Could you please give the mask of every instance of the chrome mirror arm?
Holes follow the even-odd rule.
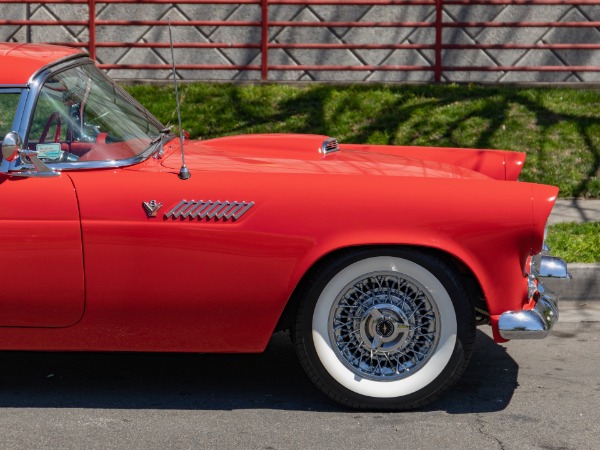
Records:
[[[25,149],[22,149],[18,152],[22,159],[29,160],[33,165],[36,170],[34,173],[36,175],[28,175],[31,176],[45,177],[52,176],[57,176],[60,174],[51,169],[37,157],[38,153],[37,151]]]
[[[43,162],[38,157],[38,152],[34,150],[22,149],[22,139],[18,133],[14,132],[9,132],[3,140],[2,145],[2,154],[3,158],[0,167],[0,172],[13,176],[24,177],[52,177],[59,176],[60,172],[52,170]],[[22,171],[16,170],[15,164],[17,156],[20,156],[23,162],[30,162],[36,171]]]

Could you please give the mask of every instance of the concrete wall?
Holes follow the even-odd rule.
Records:
[[[270,20],[299,21],[340,21],[433,22],[436,9],[432,6],[336,6],[274,5],[269,8]],[[167,20],[228,20],[261,21],[261,11],[259,5],[242,5],[98,4],[96,18],[107,20]],[[600,50],[444,50],[442,64],[453,66],[570,66],[600,66]],[[287,43],[392,43],[433,44],[436,32],[430,28],[297,28],[270,28],[270,42]],[[444,22],[461,21],[537,22],[544,21],[579,22],[600,21],[600,1],[597,5],[503,6],[444,6]],[[388,65],[433,65],[434,50],[296,50],[270,49],[269,64]],[[537,28],[448,28],[444,30],[444,42],[460,44],[487,43],[515,43],[528,44],[551,43],[600,43],[600,29],[595,27],[575,28]],[[433,81],[433,72],[337,71],[326,72],[297,70],[269,72],[269,80],[294,81]],[[600,82],[600,72],[449,72],[443,74],[443,81],[450,82]],[[88,41],[88,30],[84,27],[62,26],[0,26],[0,41],[35,42]],[[176,56],[178,64],[259,65],[261,56],[258,49],[177,49]],[[173,33],[176,42],[236,42],[259,43],[260,29],[247,27],[212,27],[175,27]],[[87,5],[44,5],[0,4],[3,19],[54,20],[58,19],[87,20]],[[97,62],[109,64],[170,64],[170,57],[167,49],[116,49],[98,48]],[[97,41],[168,42],[167,27],[104,27],[97,28]],[[260,72],[231,70],[182,71],[179,76],[186,79],[209,80],[260,80]],[[167,79],[170,74],[168,70],[111,70],[110,74],[116,78]]]

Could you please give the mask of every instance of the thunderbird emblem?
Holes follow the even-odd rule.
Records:
[[[162,207],[162,203],[157,203],[156,200],[152,200],[147,202],[143,202],[143,206],[146,213],[149,218],[152,217],[156,217],[159,209]]]

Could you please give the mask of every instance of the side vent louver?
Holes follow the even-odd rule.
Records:
[[[326,140],[322,144],[321,148],[321,152],[323,155],[340,150],[338,142],[336,138],[330,138]]]
[[[243,216],[254,204],[254,202],[220,201],[191,201],[183,200],[165,214],[165,218],[178,218],[205,219],[227,220],[229,219],[236,220]]]

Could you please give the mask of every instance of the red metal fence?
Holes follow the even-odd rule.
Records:
[[[172,27],[248,27],[261,29],[259,42],[176,42],[174,47],[192,49],[202,48],[223,49],[258,49],[261,55],[260,64],[183,64],[178,66],[178,70],[225,70],[260,71],[262,80],[268,80],[270,71],[410,71],[433,72],[435,81],[441,81],[444,73],[454,71],[471,72],[475,71],[498,72],[600,72],[600,67],[596,65],[521,65],[517,66],[495,65],[444,65],[443,53],[449,51],[476,50],[539,50],[600,51],[600,43],[520,43],[492,42],[465,44],[455,43],[444,37],[451,28],[471,29],[480,28],[600,28],[600,22],[591,20],[574,21],[444,21],[444,6],[489,6],[516,5],[533,8],[538,6],[567,5],[600,6],[600,0],[24,0],[0,0],[0,4],[54,4],[87,5],[87,16],[81,20],[5,20],[0,15],[0,26],[79,26],[88,28],[88,40],[84,42],[63,42],[62,44],[86,48],[92,58],[96,57],[98,48],[168,48],[169,42],[103,42],[97,40],[97,27],[125,27],[138,26],[167,27],[167,20],[101,20],[97,18],[96,9],[98,5],[115,3],[193,5],[258,5],[262,15],[260,21],[226,20],[196,20],[172,21]],[[422,28],[435,30],[434,43],[304,43],[300,42],[284,43],[269,41],[269,30],[274,27],[381,28]],[[435,11],[430,20],[413,22],[393,21],[387,22],[349,21],[287,21],[269,20],[269,8],[275,5],[353,6],[418,7],[432,7]],[[269,64],[269,53],[271,49],[352,50],[428,50],[433,52],[433,61],[427,65],[331,65],[323,64],[301,65],[285,65]],[[99,64],[103,69],[170,69],[168,64]]]

